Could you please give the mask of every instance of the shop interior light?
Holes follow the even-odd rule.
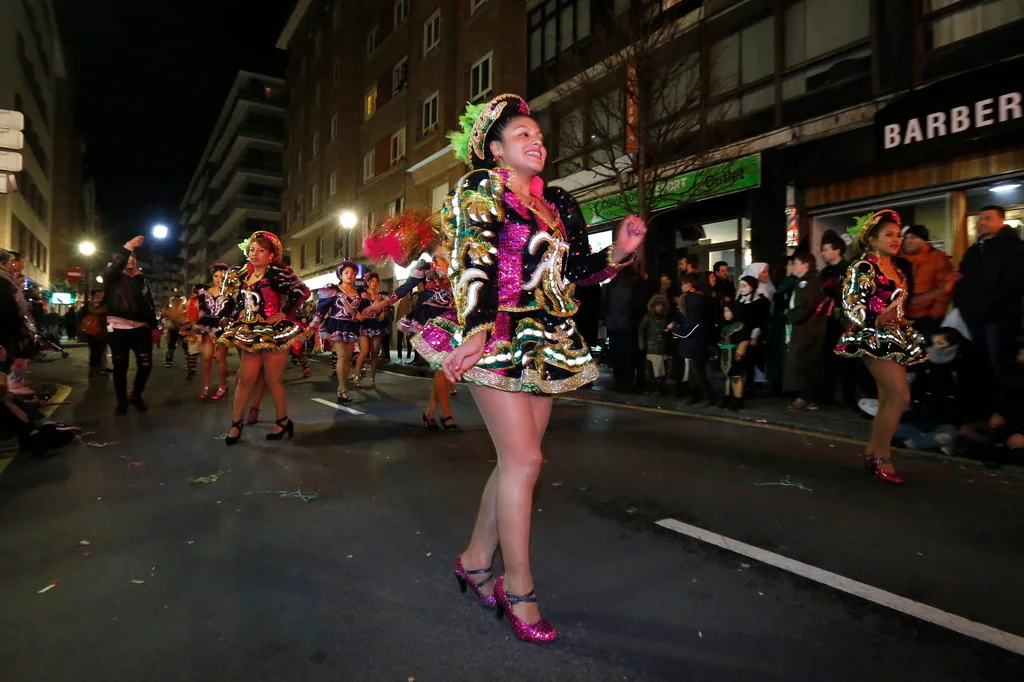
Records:
[[[990,191],[994,193],[1002,193],[1011,192],[1021,187],[1021,183],[1007,183],[991,187]]]

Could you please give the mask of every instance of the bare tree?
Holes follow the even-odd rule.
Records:
[[[585,48],[577,50],[568,67],[575,75],[558,88],[561,105],[559,142],[560,158],[572,160],[568,169],[563,165],[561,172],[586,169],[594,174],[594,186],[612,184],[615,190],[597,203],[597,218],[612,219],[631,212],[647,219],[658,206],[687,203],[700,190],[691,184],[668,180],[716,162],[716,150],[724,132],[722,125],[708,126],[707,92],[713,92],[716,75],[701,56],[701,25],[692,15],[675,19],[661,9],[665,2],[633,0],[628,11],[613,17],[614,21],[597,21]],[[729,118],[722,110],[717,112],[718,117]]]

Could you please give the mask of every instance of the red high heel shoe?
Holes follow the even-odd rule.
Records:
[[[210,392],[209,386],[204,386],[203,392],[199,396],[199,400],[206,400],[211,397]]]
[[[220,385],[217,389],[216,393],[210,398],[213,400],[219,400],[225,396],[228,392],[229,388],[227,385]]]
[[[555,641],[558,635],[554,627],[547,620],[542,619],[533,624],[527,623],[516,616],[513,610],[514,605],[520,603],[536,603],[537,599],[534,591],[522,596],[506,593],[504,586],[504,577],[499,577],[495,582],[494,593],[498,607],[498,618],[507,617],[517,638],[524,641],[534,643],[542,643]]]
[[[471,589],[480,603],[484,608],[491,609],[497,608],[496,598],[493,594],[489,595],[483,593],[481,588],[490,582],[494,580],[490,567],[481,569],[467,570],[463,567],[461,556],[458,556],[455,561],[453,573],[456,578],[462,593],[467,593],[467,588]],[[487,578],[481,581],[477,581],[469,576],[487,574]]]
[[[874,472],[875,477],[886,483],[897,485],[905,483],[904,479],[895,473],[890,473],[882,469],[880,465],[892,465],[892,458],[876,458],[874,461],[875,465]]]

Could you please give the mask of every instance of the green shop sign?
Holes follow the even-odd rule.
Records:
[[[731,193],[759,187],[761,183],[761,154],[755,154],[728,162],[682,174],[658,183],[652,212]],[[625,197],[618,193],[581,204],[581,210],[588,226],[621,219],[631,211],[628,207],[637,205],[637,190],[633,189],[627,192]]]

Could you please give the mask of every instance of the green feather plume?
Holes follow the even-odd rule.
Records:
[[[467,164],[471,164],[471,157],[470,142],[473,126],[485,108],[487,103],[467,104],[466,110],[459,118],[459,130],[449,132],[446,136],[451,142],[455,158]]]

